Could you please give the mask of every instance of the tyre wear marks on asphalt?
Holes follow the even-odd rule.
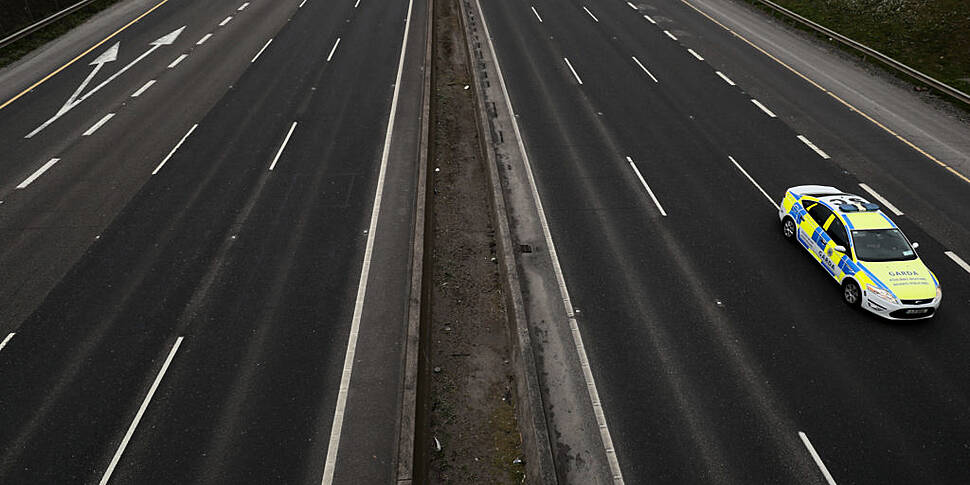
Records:
[[[391,143],[396,115],[413,8],[413,0],[409,0],[394,87],[373,204],[354,309],[342,371],[327,450],[327,455],[321,480],[321,485],[332,485],[340,442],[345,411],[356,353],[356,349],[371,263],[378,220],[380,212]]]
[[[156,80],[149,80],[149,81],[145,83],[142,87],[135,91],[131,96],[132,98],[136,98],[142,94],[154,84],[156,83]]]
[[[109,113],[93,125],[86,131],[81,136],[90,136],[96,132],[99,128],[105,124],[112,118],[115,116],[115,113]]]
[[[755,99],[751,99],[751,102],[754,104],[761,110],[770,117],[772,118],[776,118],[776,115],[759,101]]]
[[[291,126],[272,162],[269,167],[268,171],[273,171],[275,167],[286,147],[294,131],[297,126],[297,121],[294,121]]]
[[[565,62],[572,74],[575,78],[579,85],[583,85],[583,82],[580,77],[576,71],[573,67],[568,58],[565,57],[563,58]]]
[[[732,86],[736,86],[736,84],[729,78],[726,75],[719,71],[715,71],[718,76],[727,83]]]
[[[0,344],[0,351],[4,350],[3,349],[15,335],[16,334],[12,332],[7,335]]]
[[[595,21],[593,22],[599,22],[598,18],[585,6],[582,6],[583,10]]]
[[[531,6],[531,9],[535,16],[541,24],[543,21],[541,17],[534,6]]]
[[[16,188],[19,189],[23,189],[30,185],[34,181],[42,175],[55,164],[61,159],[57,158],[52,158],[36,171],[19,184]]]
[[[194,124],[175,146],[168,154],[153,171],[151,175],[156,175],[162,168],[167,162],[176,152],[182,145],[186,140],[198,126],[198,124]]]
[[[643,187],[644,187],[653,201],[662,216],[666,217],[668,215],[663,208],[649,185],[648,185],[634,161],[631,157],[627,156],[626,159],[632,168]]]
[[[779,206],[769,195],[750,175],[732,156],[728,156],[730,160],[741,173],[755,186],[776,209],[780,210]]]
[[[152,384],[146,396],[129,427],[126,433],[101,479],[98,485],[106,485],[109,481],[112,474],[146,410],[151,400],[166,372],[182,342],[184,337],[179,336],[174,344],[155,379]]]
[[[726,26],[686,0],[680,0],[686,5],[725,30],[804,80],[820,90],[885,131],[922,155],[965,182],[970,183],[970,178],[911,142],[888,127],[881,123],[808,77],[733,30]]]
[[[517,141],[518,149],[521,154],[533,201],[535,202],[540,224],[561,296],[577,356],[579,360],[596,422],[598,426],[603,447],[612,476],[614,485],[623,485],[624,481],[608,424],[606,420],[605,411],[602,406],[574,311],[548,223],[539,194],[532,167],[524,145],[523,138],[503,73],[497,58],[496,49],[484,17],[480,2],[476,1],[476,9],[490,49],[507,109],[511,116],[511,120]],[[628,2],[631,7],[636,7]]]
[[[958,255],[951,251],[945,251],[944,253],[959,266],[968,273],[970,273],[970,265]]]
[[[632,58],[635,62],[655,83],[659,83],[659,82],[655,76],[634,56]]]
[[[823,159],[830,159],[831,157],[825,152],[818,147],[803,135],[797,135],[797,138],[810,148]]]
[[[896,216],[900,216],[904,215],[904,213],[882,196],[869,186],[863,183],[857,184],[864,190],[877,200],[885,207],[892,211]]]
[[[803,432],[799,431],[798,435],[809,452],[818,467],[822,473],[828,485],[836,485],[835,481],[819,455],[806,434]]]

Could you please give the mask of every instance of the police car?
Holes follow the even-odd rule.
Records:
[[[895,320],[928,318],[934,315],[941,301],[941,288],[937,279],[914,252],[919,243],[911,243],[894,223],[874,204],[859,196],[845,193],[833,187],[814,185],[806,185],[788,188],[778,211],[784,237],[806,249],[842,287],[843,301],[853,307],[860,307],[886,318]]]

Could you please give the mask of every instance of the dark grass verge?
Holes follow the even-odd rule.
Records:
[[[434,30],[430,141],[430,175],[432,190],[428,216],[432,218],[430,261],[431,266],[430,319],[426,337],[429,364],[427,441],[427,477],[423,483],[433,485],[521,484],[525,476],[521,435],[516,418],[515,381],[505,295],[496,252],[496,230],[491,215],[486,169],[477,122],[477,105],[457,0],[434,0]]]
[[[0,50],[0,69],[20,59],[34,50],[63,35],[72,29],[82,24],[94,15],[120,1],[121,0],[99,0],[85,7],[5,47]]]
[[[970,1],[964,0],[771,0],[798,14],[867,46],[955,88],[970,93]],[[915,85],[918,91],[932,90],[929,86],[868,56],[780,14],[757,0],[744,0],[776,18],[838,46],[845,51],[885,70],[897,77]],[[939,96],[970,113],[970,105],[945,95]]]

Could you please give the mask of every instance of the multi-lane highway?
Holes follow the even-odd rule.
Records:
[[[0,483],[387,483],[397,479],[401,422],[411,280],[411,256],[419,173],[428,4],[425,0],[247,1],[134,0],[123,3],[0,74],[0,340]]]
[[[530,170],[539,199],[535,213],[547,222],[554,253],[541,232],[517,236],[537,249],[520,257],[533,316],[556,469],[561,480],[639,483],[967,483],[970,479],[970,366],[965,355],[970,339],[970,176],[964,124],[953,138],[920,119],[933,109],[893,111],[913,97],[751,11],[729,0],[643,2],[616,0],[469,1],[469,23],[489,63],[492,47],[499,66],[481,86],[489,96],[502,97],[502,82],[521,137],[525,165],[503,164],[516,220],[528,226],[528,180],[520,170]],[[919,254],[943,283],[943,303],[934,320],[893,323],[854,311],[842,303],[838,286],[803,251],[783,242],[775,206],[788,186],[828,184],[878,200],[912,240],[920,242]],[[504,129],[494,140],[499,150],[515,150],[514,130]],[[554,261],[546,277],[532,267],[538,256]],[[585,412],[562,393],[583,396],[590,411]],[[555,326],[535,314],[550,315],[559,308]],[[582,339],[568,331],[573,316]],[[577,370],[588,357],[591,372]],[[592,435],[599,451],[587,446]],[[572,361],[577,369],[556,366]]]

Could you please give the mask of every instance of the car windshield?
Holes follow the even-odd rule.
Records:
[[[901,232],[897,229],[885,229],[881,230],[853,230],[852,234],[856,255],[859,260],[874,262],[906,260],[911,260],[916,258],[915,252]]]

